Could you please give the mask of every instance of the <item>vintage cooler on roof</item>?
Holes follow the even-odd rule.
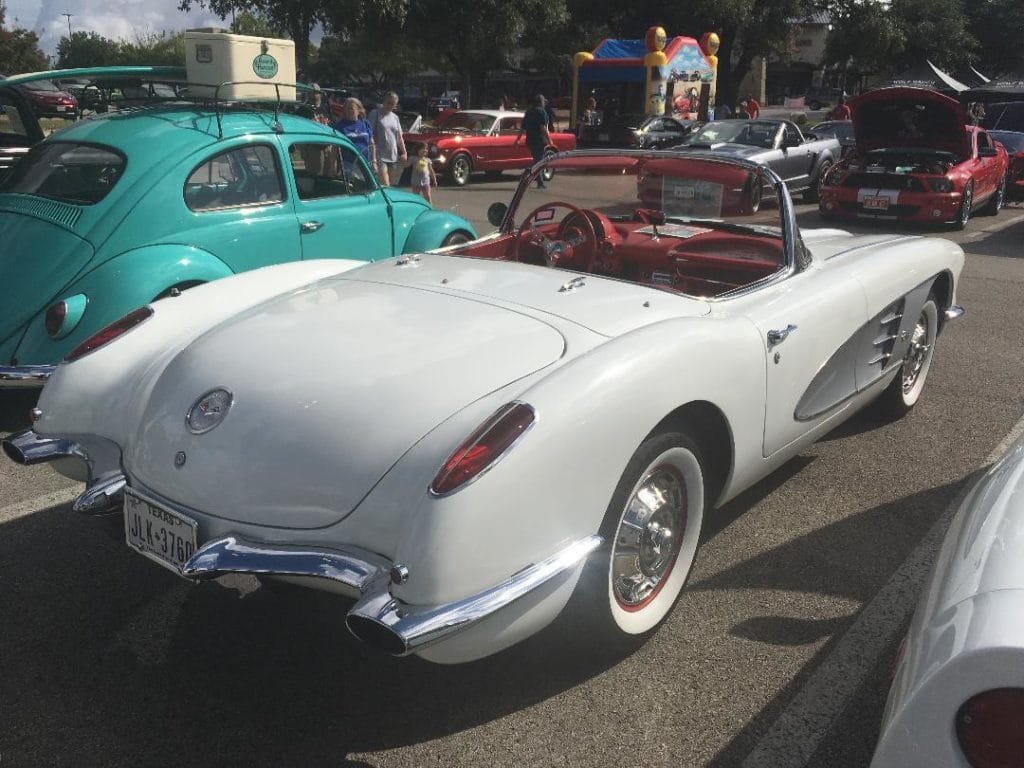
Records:
[[[186,67],[190,96],[204,98],[217,97],[222,100],[277,100],[279,91],[281,101],[295,101],[296,68],[294,50],[294,42],[290,40],[241,35],[209,29],[198,29],[185,31]],[[217,86],[229,82],[233,84],[223,86],[217,92]]]

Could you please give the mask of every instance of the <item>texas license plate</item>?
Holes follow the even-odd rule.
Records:
[[[180,574],[184,565],[197,550],[197,525],[195,521],[150,502],[126,489],[124,508],[126,541],[129,546],[158,563]]]
[[[863,200],[863,205],[865,209],[876,210],[887,210],[889,206],[889,199],[884,197],[865,197]]]

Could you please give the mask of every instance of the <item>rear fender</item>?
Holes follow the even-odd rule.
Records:
[[[233,274],[227,265],[209,253],[193,247],[169,245],[158,245],[131,250],[105,262],[68,285],[54,300],[84,293],[88,302],[81,320],[71,333],[59,340],[50,339],[44,328],[45,308],[31,320],[26,333],[18,348],[17,357],[20,364],[36,364],[55,363],[90,335],[136,308],[149,303],[172,286],[208,282]]]
[[[474,228],[468,221],[445,211],[426,210],[415,220],[401,249],[403,253],[422,252],[440,247],[447,236],[454,232],[465,231],[472,240],[477,236]]]

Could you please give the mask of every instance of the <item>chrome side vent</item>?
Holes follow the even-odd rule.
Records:
[[[883,368],[888,364],[896,341],[899,337],[899,330],[903,315],[904,301],[901,299],[882,312],[878,320],[878,330],[873,341],[873,346],[877,353],[869,360],[868,365],[879,365]]]

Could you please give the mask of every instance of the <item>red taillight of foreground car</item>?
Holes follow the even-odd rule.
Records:
[[[430,486],[431,493],[439,496],[451,493],[477,477],[507,451],[529,428],[536,421],[536,414],[531,406],[521,403],[509,403],[496,412],[462,443],[443,465]]]
[[[1024,689],[1006,688],[986,691],[971,698],[961,706],[956,717],[956,731],[960,746],[969,764],[974,768],[1013,768],[1024,765],[1024,730],[1021,726],[1024,721]]]
[[[64,359],[69,362],[74,361],[92,352],[119,337],[152,316],[154,310],[149,306],[143,306],[107,326],[88,338],[72,350]]]

